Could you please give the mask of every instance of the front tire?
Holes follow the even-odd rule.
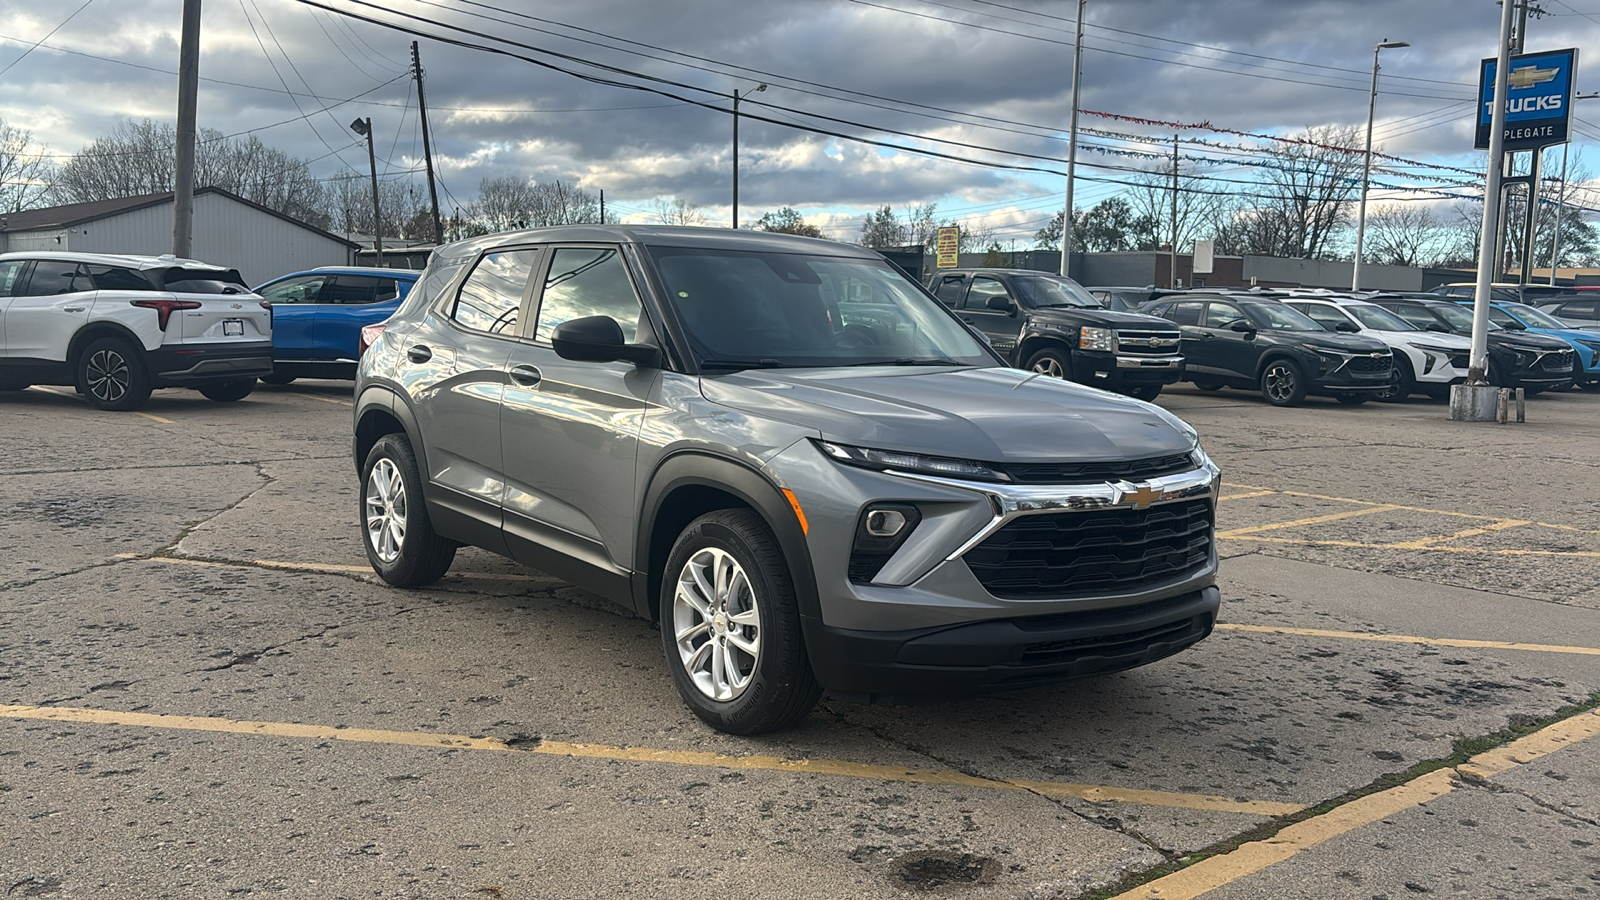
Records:
[[[1299,365],[1292,360],[1285,358],[1277,358],[1268,362],[1261,375],[1260,382],[1262,395],[1273,405],[1283,407],[1298,406],[1304,399],[1308,390],[1305,379]]]
[[[398,587],[416,587],[433,583],[445,574],[453,561],[457,544],[434,533],[423,500],[421,479],[409,441],[403,434],[389,434],[379,439],[369,452],[362,468],[360,499],[363,541],[369,561],[375,571],[385,582]]]
[[[1071,376],[1071,364],[1068,355],[1060,349],[1047,347],[1032,354],[1027,362],[1026,367],[1029,371],[1065,380],[1069,380]]]
[[[710,512],[692,521],[677,538],[668,558],[660,602],[660,629],[668,666],[680,694],[693,713],[713,728],[730,734],[749,735],[782,729],[801,721],[822,694],[805,653],[793,580],[780,546],[762,519],[749,509],[727,509]]]
[[[1193,383],[1196,388],[1203,391],[1211,392],[1220,391],[1224,386],[1221,382],[1201,381],[1194,381]]]
[[[1144,385],[1134,388],[1129,391],[1129,395],[1137,399],[1147,402],[1153,402],[1160,394],[1162,389],[1162,385]]]
[[[232,402],[240,400],[252,393],[256,385],[256,379],[252,377],[202,385],[198,389],[202,395],[211,400],[218,402]]]
[[[142,407],[149,397],[152,389],[151,378],[140,355],[129,342],[120,338],[108,337],[93,341],[83,350],[78,359],[76,378],[77,386],[89,403],[99,409],[113,411],[130,411]]]
[[[1416,382],[1412,373],[1409,360],[1397,353],[1391,372],[1390,382],[1388,387],[1376,394],[1376,399],[1385,402],[1403,402],[1412,393],[1416,390]]]

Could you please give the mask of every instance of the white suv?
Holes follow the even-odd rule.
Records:
[[[1395,357],[1390,389],[1377,395],[1377,399],[1396,403],[1418,389],[1435,399],[1448,398],[1450,385],[1464,381],[1468,373],[1471,340],[1461,336],[1422,330],[1379,305],[1355,298],[1331,296],[1292,296],[1282,298],[1284,302],[1311,318],[1328,330],[1364,334],[1381,340],[1393,350]]]
[[[240,400],[253,390],[257,376],[271,373],[271,306],[248,288],[237,271],[173,256],[129,256],[58,252],[0,253],[0,390],[20,390],[34,384],[72,385],[96,408],[128,411],[142,406],[154,387],[192,387],[216,402]]]

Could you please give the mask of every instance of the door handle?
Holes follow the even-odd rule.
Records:
[[[534,386],[542,380],[542,373],[538,368],[528,365],[517,365],[512,368],[509,373],[511,380],[523,386]]]
[[[432,358],[433,354],[430,348],[424,345],[414,345],[408,349],[407,356],[410,361],[416,363],[424,363],[428,361]]]
[[[69,306],[61,308],[64,312],[75,313],[83,312],[85,308],[80,306]]]

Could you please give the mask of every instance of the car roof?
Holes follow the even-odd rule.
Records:
[[[114,266],[142,270],[171,267],[209,269],[221,272],[232,271],[228,267],[216,265],[189,258],[180,258],[169,254],[158,256],[92,253],[64,251],[16,251],[0,254],[0,262],[15,259],[55,260]]]
[[[632,243],[655,246],[797,253],[880,260],[884,258],[874,250],[833,240],[743,229],[656,225],[610,225],[588,224],[556,226],[504,232],[476,237],[444,245],[434,251],[439,257],[458,258],[474,255],[483,249],[535,242],[583,242]]]
[[[292,275],[307,274],[311,272],[332,272],[342,274],[358,274],[416,278],[420,276],[420,270],[394,267],[335,266],[321,266],[311,269],[280,277],[291,277]]]

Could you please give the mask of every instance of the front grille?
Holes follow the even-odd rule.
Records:
[[[1576,355],[1571,351],[1561,351],[1547,354],[1542,358],[1540,365],[1547,372],[1562,373],[1568,372],[1573,369]]]
[[[1204,633],[1204,617],[1194,617],[1147,629],[1078,639],[1032,643],[1024,646],[1019,664],[1023,666],[1050,665],[1074,661],[1090,656],[1118,656],[1148,652],[1148,648],[1159,643],[1176,644],[1192,642]]]
[[[1119,479],[1135,482],[1191,470],[1195,466],[1188,452],[1161,457],[1117,462],[1098,461],[1026,464],[1014,464],[1001,467],[1015,482],[1027,484],[1059,484],[1093,482],[1102,480]]]
[[[1376,357],[1366,356],[1357,356],[1350,359],[1348,364],[1350,372],[1369,374],[1386,373],[1392,368],[1392,358],[1385,356]]]
[[[1452,367],[1462,369],[1470,368],[1470,353],[1454,353],[1449,356],[1449,363]]]
[[[1057,513],[1026,516],[1011,522],[963,556],[976,578],[993,595],[1006,598],[1067,597],[1083,594],[1132,591],[1176,579],[1205,567],[1210,556],[1214,513],[1209,499],[1157,505],[1147,509]]]
[[[1135,356],[1152,356],[1163,357],[1177,354],[1180,344],[1180,336],[1179,332],[1157,331],[1126,331],[1118,328],[1116,332],[1118,353]]]

